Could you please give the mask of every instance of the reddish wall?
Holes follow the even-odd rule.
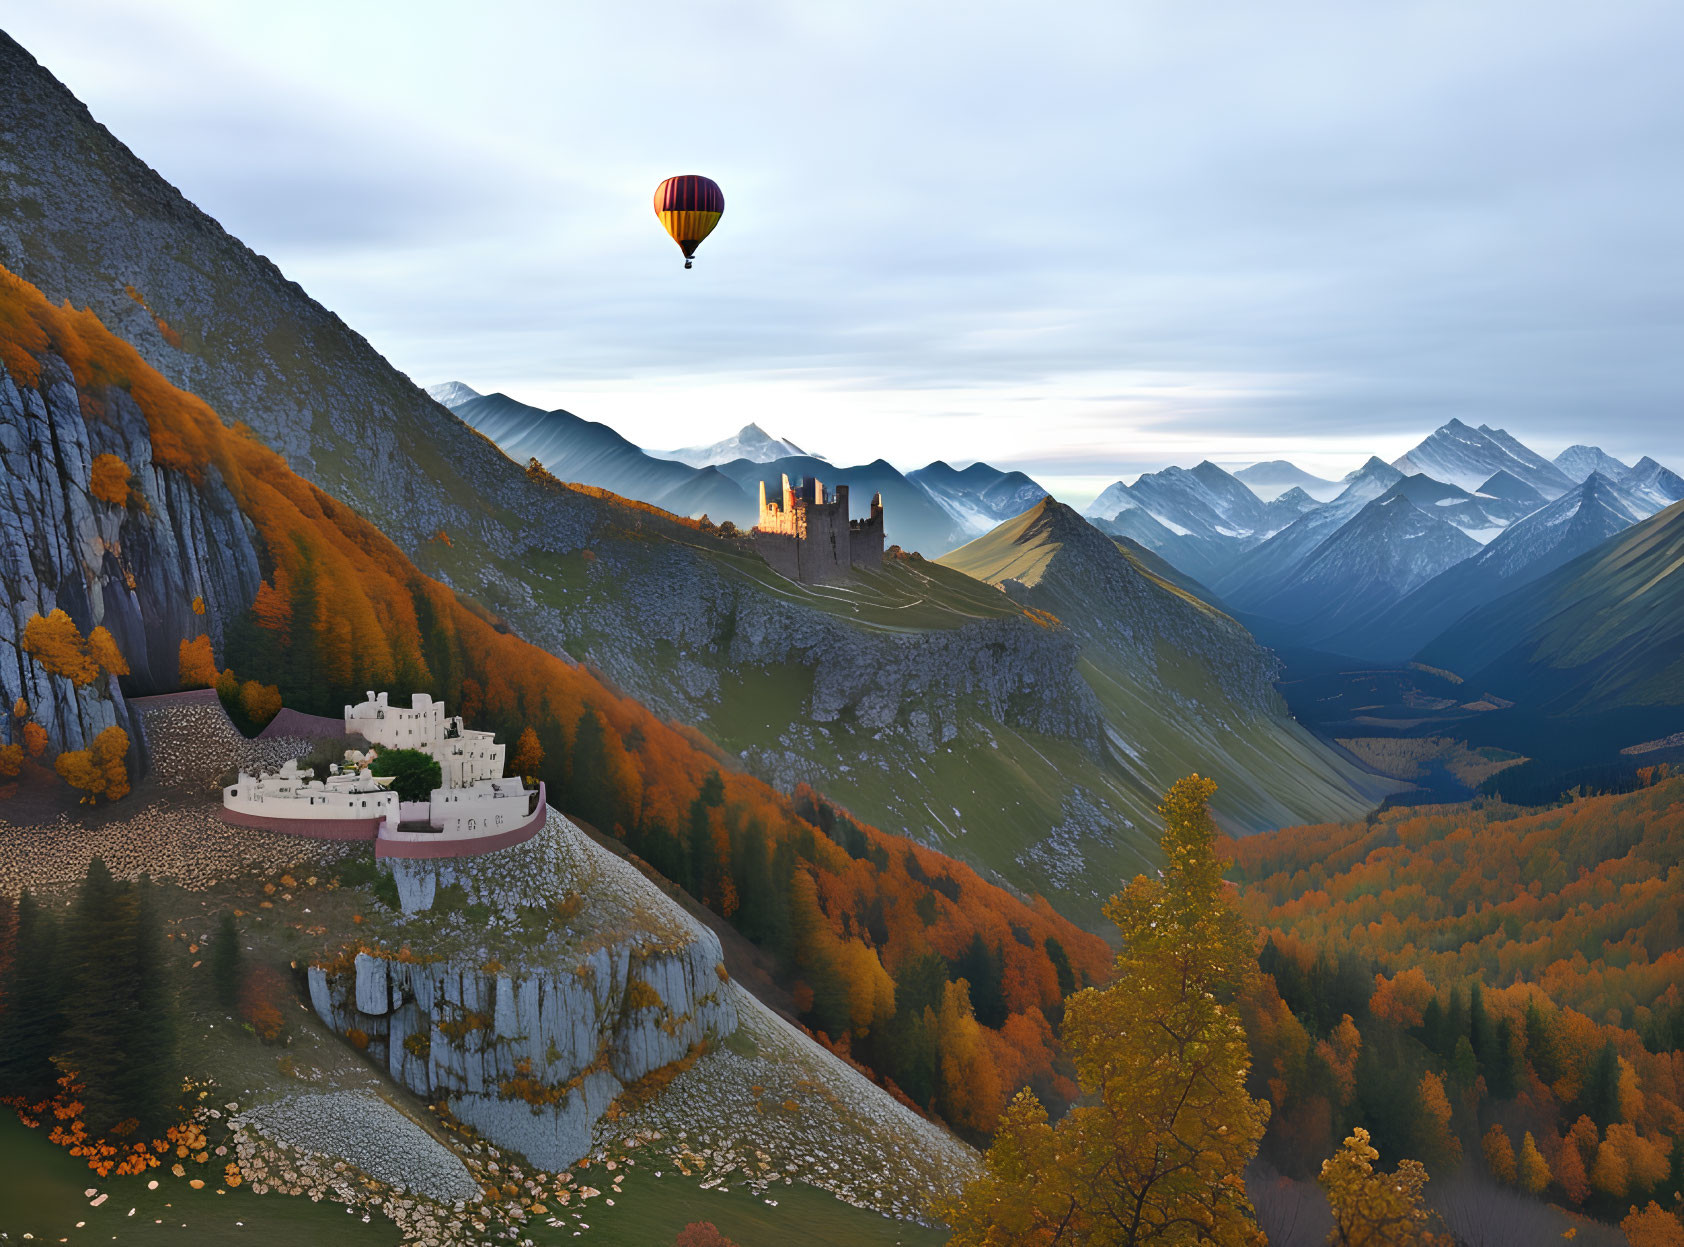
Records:
[[[327,840],[374,840],[382,820],[376,818],[366,819],[293,819],[256,815],[224,808],[219,811],[223,820],[233,825],[263,829],[291,835]]]
[[[545,825],[547,814],[545,785],[540,781],[537,809],[532,819],[526,824],[495,835],[469,839],[390,840],[377,839],[375,847],[376,858],[437,859],[475,856],[521,844],[532,838]]]

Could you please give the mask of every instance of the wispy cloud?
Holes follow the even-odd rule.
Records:
[[[336,310],[418,381],[456,378],[610,421],[650,446],[704,441],[751,419],[837,459],[990,459],[1074,478],[1284,449],[1322,471],[1413,440],[1450,415],[1505,425],[1548,450],[1578,439],[1684,462],[1684,94],[1676,68],[1684,11],[1670,1],[1335,4],[920,5],[348,6],[312,0],[278,9],[184,0],[138,7],[72,0],[9,15],[9,28],[154,167]],[[689,274],[654,222],[647,197],[660,177],[694,168],[722,182],[728,213]]]

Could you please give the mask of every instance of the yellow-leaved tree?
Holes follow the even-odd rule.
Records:
[[[1552,1173],[1531,1132],[1527,1131],[1524,1135],[1521,1151],[1517,1159],[1517,1179],[1521,1188],[1534,1195],[1541,1194],[1552,1180]]]
[[[1221,878],[1227,863],[1216,856],[1208,801],[1215,783],[1195,775],[1179,781],[1164,798],[1163,869],[1160,878],[1138,877],[1107,904],[1106,915],[1119,926],[1123,942],[1112,987],[1080,991],[1067,1002],[1062,1035],[1077,1069],[1081,1096],[1055,1126],[1031,1091],[1022,1090],[1003,1113],[981,1175],[940,1212],[955,1228],[950,1247],[1079,1244],[1089,1247],[1192,1243],[1261,1245],[1264,1241],[1240,1176],[1255,1153],[1267,1119],[1268,1105],[1246,1093],[1249,1048],[1233,999],[1255,967],[1255,942]]]
[[[1323,1163],[1319,1180],[1327,1195],[1336,1226],[1328,1241],[1332,1247],[1450,1247],[1451,1239],[1432,1230],[1433,1217],[1423,1202],[1423,1191],[1429,1177],[1426,1169],[1418,1160],[1402,1160],[1393,1174],[1376,1171],[1373,1163],[1379,1158],[1366,1129],[1358,1126],[1334,1155]]]

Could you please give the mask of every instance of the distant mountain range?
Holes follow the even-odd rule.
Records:
[[[757,511],[739,485],[712,468],[700,468],[650,455],[605,424],[585,420],[562,409],[546,411],[519,402],[503,394],[479,395],[453,382],[448,405],[459,418],[497,444],[518,463],[536,459],[561,480],[590,484],[683,515],[706,513],[717,521],[754,524]]]
[[[1647,505],[1597,471],[1574,489],[1519,520],[1474,555],[1451,566],[1393,603],[1382,617],[1368,621],[1361,632],[1334,633],[1326,642],[1329,649],[1397,659],[1407,658],[1464,614],[1531,582],[1641,521],[1649,512]]]
[[[1279,459],[1230,473],[1208,460],[1191,469],[1170,468],[1106,487],[1085,514],[1108,534],[1137,542],[1205,586],[1272,644],[1317,647],[1362,658],[1394,660],[1408,657],[1465,613],[1538,578],[1684,496],[1684,479],[1649,457],[1630,467],[1595,446],[1574,445],[1550,462],[1504,430],[1452,420],[1390,464],[1373,457],[1341,482],[1328,482]]]
[[[564,410],[544,411],[501,394],[481,395],[459,381],[432,386],[427,392],[521,463],[534,458],[560,479],[597,486],[683,516],[700,516],[749,528],[757,521],[760,483],[775,495],[785,474],[793,481],[814,475],[827,487],[848,486],[853,516],[864,518],[874,494],[883,494],[888,542],[935,558],[1033,506],[1049,492],[1021,472],[1006,472],[978,462],[960,471],[939,460],[905,475],[883,459],[856,466],[835,465],[749,423],[733,437],[710,445],[663,452],[642,449],[606,425],[586,420]]]
[[[1083,513],[1106,536],[1156,558],[1208,599],[1236,612],[1266,642],[1289,648],[1313,647],[1368,660],[1405,660],[1464,615],[1533,582],[1684,497],[1684,479],[1649,456],[1630,466],[1594,445],[1574,444],[1550,461],[1503,429],[1451,420],[1389,464],[1375,456],[1337,482],[1317,476],[1283,459],[1262,462],[1231,472],[1208,460],[1189,468],[1173,466],[1106,487]],[[1029,476],[978,462],[959,470],[942,460],[903,474],[884,458],[855,466],[835,465],[751,424],[718,443],[673,451],[647,452],[608,427],[561,410],[545,411],[451,381],[428,392],[519,462],[535,457],[557,476],[605,488],[673,512],[750,526],[757,520],[759,486],[777,491],[784,475],[850,487],[853,514],[863,517],[873,494],[883,494],[889,543],[937,558],[1038,507],[1049,493]]]

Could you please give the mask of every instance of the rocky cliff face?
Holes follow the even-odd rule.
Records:
[[[552,1169],[568,1166],[590,1151],[592,1129],[626,1086],[735,1031],[738,1013],[717,937],[665,900],[625,863],[596,847],[565,819],[552,813],[548,827],[528,845],[461,862],[396,862],[406,914],[373,933],[379,942],[365,951],[325,956],[308,970],[314,1009],[337,1033],[349,1036],[398,1081],[431,1101],[447,1100],[456,1116],[492,1140]],[[419,961],[395,951],[412,945],[429,953]]]
[[[569,610],[546,619],[529,614],[560,643],[583,653],[636,697],[683,721],[704,721],[721,711],[733,672],[793,666],[811,673],[800,716],[816,724],[844,724],[928,754],[979,716],[1093,744],[1101,734],[1096,704],[1075,671],[1077,644],[1070,637],[1014,614],[976,620],[963,626],[900,631],[864,629],[842,619],[764,592],[759,583],[735,577],[675,546],[599,545],[589,584],[569,594]]]
[[[0,521],[0,690],[8,706],[22,696],[58,748],[79,748],[113,723],[142,738],[116,679],[106,676],[79,688],[66,678],[51,675],[18,648],[29,617],[62,608],[85,635],[98,625],[108,628],[130,667],[129,690],[141,694],[177,687],[179,641],[207,631],[220,646],[223,610],[248,604],[260,580],[256,535],[212,467],[198,484],[154,466],[146,421],[127,393],[112,387],[100,407],[85,410],[67,366],[55,355],[45,356],[38,386],[19,385],[0,367]],[[90,490],[93,460],[101,454],[115,455],[131,470],[127,505],[96,498]],[[10,716],[0,719],[0,735],[11,730]],[[207,604],[204,616],[194,613],[195,598]]]

